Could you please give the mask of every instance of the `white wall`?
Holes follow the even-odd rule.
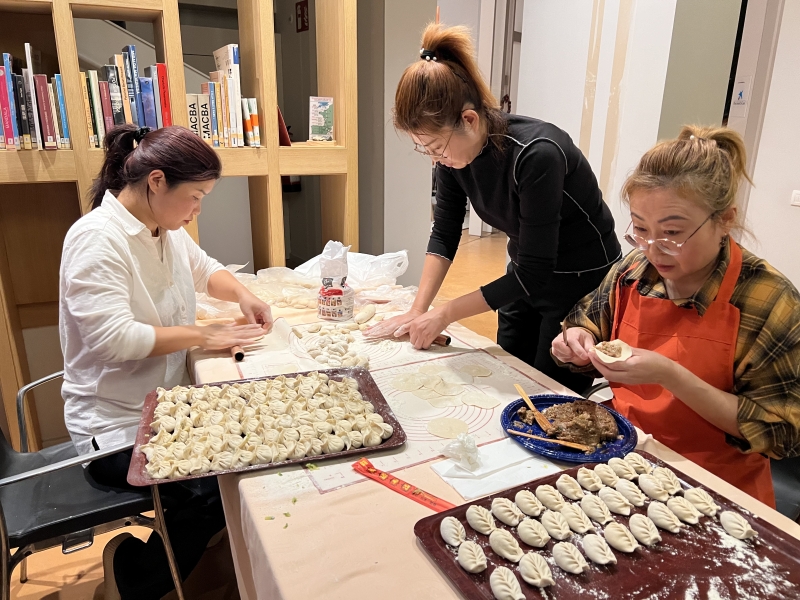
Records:
[[[440,22],[448,26],[463,25],[470,28],[474,41],[477,47],[479,43],[479,26],[480,18],[481,0],[438,0]]]
[[[749,244],[756,253],[764,258],[787,276],[796,286],[800,286],[800,208],[790,206],[791,190],[800,190],[800,123],[797,100],[800,96],[800,77],[798,73],[798,57],[800,53],[800,2],[789,1],[785,3],[758,154],[753,175],[755,186],[750,193],[747,216],[756,239],[756,244]]]
[[[408,137],[395,131],[390,117],[397,84],[405,68],[414,60],[419,60],[419,46],[422,28],[435,18],[436,0],[407,0],[403,2],[386,1],[385,6],[384,110],[384,252],[390,252],[405,249],[409,251],[409,269],[398,281],[405,285],[418,284],[420,278],[430,231],[431,162],[413,151],[413,145]]]

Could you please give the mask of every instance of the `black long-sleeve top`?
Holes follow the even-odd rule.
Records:
[[[508,124],[501,150],[496,149],[490,140],[479,155],[466,167],[458,170],[438,164],[436,171],[437,193],[433,227],[427,251],[452,261],[456,254],[469,198],[475,213],[485,222],[509,235],[508,252],[514,266],[512,271],[480,288],[485,299],[493,311],[525,296],[534,295],[552,280],[554,274],[593,271],[610,265],[621,257],[621,249],[615,233],[613,216],[605,202],[589,163],[566,132],[551,124],[533,118],[505,114]]]

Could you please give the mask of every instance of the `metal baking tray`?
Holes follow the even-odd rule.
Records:
[[[474,531],[466,521],[466,510],[472,504],[478,504],[490,510],[492,499],[499,497],[514,499],[516,493],[523,489],[535,490],[538,485],[551,484],[563,473],[575,476],[581,466],[592,467],[598,463],[579,465],[473,502],[422,519],[416,523],[414,530],[420,544],[442,573],[465,598],[493,600],[488,577],[497,566],[505,566],[513,571],[519,582],[526,599],[603,599],[746,598],[750,600],[800,598],[800,541],[687,476],[648,453],[639,452],[653,464],[670,468],[681,481],[684,488],[700,487],[706,490],[723,510],[733,510],[743,515],[758,533],[756,541],[738,541],[725,533],[718,518],[702,517],[699,524],[683,527],[680,533],[674,534],[658,529],[663,541],[650,548],[641,548],[628,555],[611,548],[618,561],[616,565],[599,566],[586,559],[591,566],[580,575],[569,574],[561,570],[552,559],[552,549],[556,541],[551,539],[544,549],[531,548],[519,540],[515,530],[496,520],[497,526],[510,531],[525,552],[532,551],[542,554],[551,568],[555,584],[541,590],[526,583],[520,575],[518,565],[496,555],[489,546],[489,538]],[[454,516],[465,526],[468,540],[478,542],[486,555],[488,566],[481,574],[469,574],[456,562],[457,550],[445,544],[439,532],[440,523],[446,516]],[[566,541],[576,543],[582,554],[582,535],[573,533]],[[629,518],[612,513],[612,518],[627,527]],[[649,499],[643,507],[634,508],[631,514],[636,512],[645,514]]]
[[[149,425],[154,421],[154,410],[158,403],[155,390],[149,393],[146,398],[136,438],[127,478],[128,483],[135,486],[144,486],[174,482],[233,473],[245,473],[302,463],[316,463],[337,458],[350,456],[359,457],[401,446],[406,442],[406,435],[371,375],[366,369],[359,367],[353,368],[338,368],[319,370],[330,378],[339,381],[346,376],[356,380],[363,398],[373,404],[376,413],[381,415],[385,421],[393,427],[393,435],[379,445],[371,448],[361,448],[297,459],[289,459],[281,462],[249,466],[221,471],[210,471],[204,474],[168,479],[154,479],[150,477],[145,468],[147,460],[140,448],[147,443],[153,434]],[[258,378],[214,383],[216,387],[225,383],[230,384],[274,379],[274,377],[262,377]],[[308,372],[285,374],[284,377],[294,377]],[[202,385],[186,387],[203,387]]]

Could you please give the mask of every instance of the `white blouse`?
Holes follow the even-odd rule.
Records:
[[[108,190],[100,206],[80,219],[70,228],[64,243],[60,273],[60,336],[65,365],[65,374],[62,389],[66,425],[79,453],[92,452],[92,437],[100,448],[134,442],[146,394],[159,386],[169,388],[189,382],[185,350],[167,355],[147,358],[155,346],[155,327],[194,325],[196,308],[195,291],[206,293],[209,276],[225,267],[205,253],[183,229],[161,233],[161,238],[154,238],[146,226],[134,217]]]

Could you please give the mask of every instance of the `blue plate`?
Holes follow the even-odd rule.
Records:
[[[636,431],[632,423],[615,411],[600,404],[600,408],[607,410],[614,418],[617,424],[621,438],[607,443],[594,452],[587,454],[577,450],[570,450],[557,444],[535,440],[520,436],[508,435],[516,442],[533,452],[555,460],[578,463],[591,462],[605,462],[614,457],[622,458],[628,453],[634,450],[638,440]],[[509,429],[546,437],[544,432],[535,421],[532,425],[525,424],[523,428],[514,427],[514,421],[521,422],[517,415],[518,410],[525,405],[522,397],[508,404],[501,414],[501,423],[504,430]],[[552,394],[529,397],[538,410],[543,411],[551,406],[575,401],[581,398]]]

